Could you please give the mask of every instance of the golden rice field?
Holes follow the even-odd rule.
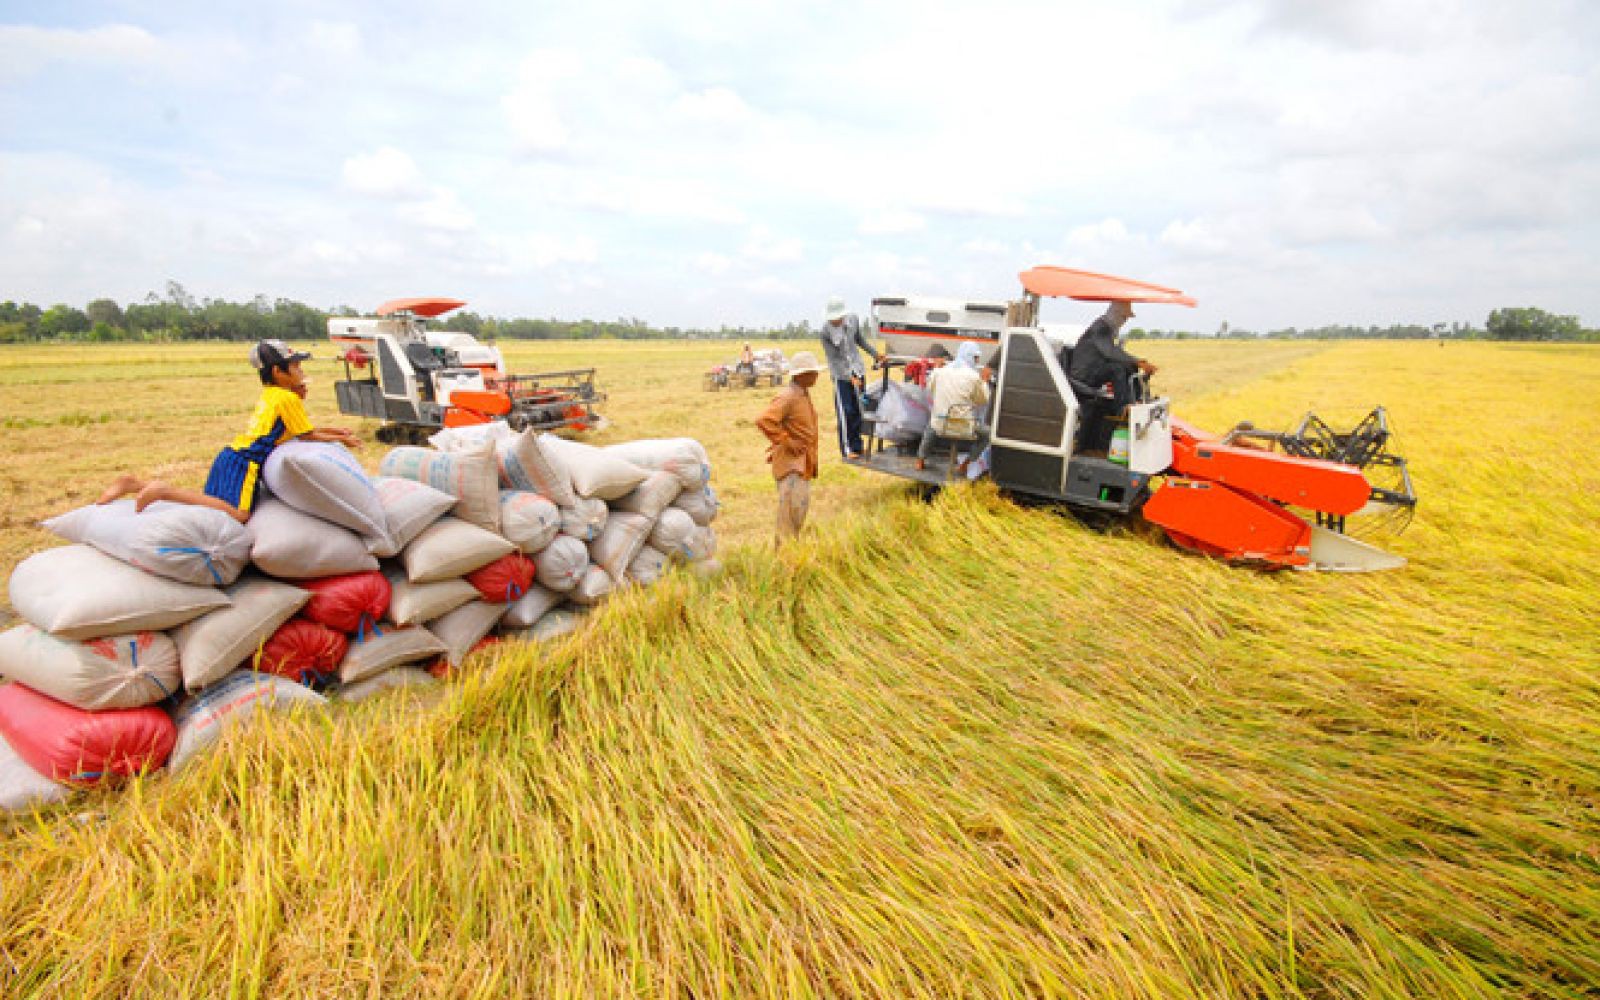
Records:
[[[503,649],[429,705],[396,700],[267,719],[176,778],[159,775],[16,824],[0,841],[0,996],[1141,997],[1593,997],[1600,979],[1600,395],[1600,349],[1578,347],[1400,343],[1260,344],[1188,342],[1148,346],[1179,414],[1202,426],[1287,426],[1311,408],[1341,422],[1387,404],[1423,503],[1410,529],[1381,543],[1412,562],[1384,575],[1253,574],[1182,554],[1134,531],[1094,531],[1049,510],[1017,508],[986,487],[951,489],[929,504],[825,456],[809,540],[775,554],[767,543],[773,495],[752,421],[768,391],[703,394],[698,373],[726,344],[515,345],[517,368],[595,363],[611,396],[603,441],[688,433],[704,441],[715,460],[726,573],[706,581],[680,574],[609,604],[577,635],[550,647]],[[33,522],[93,497],[103,479],[130,467],[198,486],[216,446],[236,431],[256,392],[238,346],[0,350],[0,570],[51,541]],[[313,418],[332,422],[332,363],[314,362]]]

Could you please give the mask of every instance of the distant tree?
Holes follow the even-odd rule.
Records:
[[[123,310],[116,301],[108,298],[101,298],[90,301],[85,308],[85,312],[92,324],[103,323],[112,327],[122,327],[124,323]]]
[[[1528,341],[1578,340],[1583,338],[1583,330],[1576,316],[1555,315],[1538,308],[1527,307],[1498,309],[1491,312],[1486,325],[1489,338],[1499,340]]]
[[[87,332],[91,326],[88,316],[81,310],[65,304],[58,304],[53,306],[40,317],[38,327],[40,334],[47,337],[56,337]]]

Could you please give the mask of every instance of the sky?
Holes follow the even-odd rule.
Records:
[[[1482,323],[1494,307],[1535,306],[1600,324],[1600,5],[1588,0],[1136,0],[1121,2],[706,2],[314,3],[122,2],[0,3],[0,299],[80,305],[102,295],[129,303],[176,280],[199,298],[280,298],[369,309],[394,296],[449,295],[488,315],[612,319],[701,327],[819,322],[831,294],[863,312],[876,294],[1013,298],[1019,271],[1040,263],[1107,272],[1175,286],[1198,298],[1199,307],[1145,306],[1134,325],[1199,331],[1406,323]],[[1074,302],[1047,308],[1047,319],[1083,319],[1098,310]]]

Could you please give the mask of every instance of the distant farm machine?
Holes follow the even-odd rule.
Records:
[[[889,367],[924,365],[935,342],[951,357],[964,341],[978,344],[983,362],[997,369],[988,414],[991,427],[988,474],[1004,491],[1102,515],[1142,517],[1183,549],[1258,567],[1364,571],[1396,568],[1406,561],[1347,535],[1347,518],[1401,529],[1418,503],[1405,461],[1390,451],[1392,435],[1384,408],[1378,407],[1350,431],[1341,432],[1309,413],[1293,431],[1264,431],[1244,422],[1219,438],[1173,417],[1167,398],[1151,396],[1143,379],[1135,376],[1133,400],[1119,417],[1118,449],[1106,456],[1079,451],[1081,414],[1101,388],[1077,383],[1068,376],[1071,352],[1082,331],[1039,324],[1040,298],[1063,297],[1081,301],[1194,305],[1196,300],[1175,289],[1089,272],[1042,266],[1022,272],[1023,297],[1007,303],[901,297],[874,299],[874,325],[888,348],[882,388],[888,390]],[[955,476],[955,463],[919,469],[911,453],[914,441],[886,439],[876,413],[868,411],[874,437],[866,455],[851,464],[937,487]]]
[[[385,421],[376,433],[379,441],[393,444],[422,443],[439,429],[505,420],[513,429],[586,429],[599,423],[594,407],[606,398],[595,388],[593,368],[515,375],[508,373],[500,351],[467,333],[426,329],[426,321],[467,304],[463,301],[443,298],[407,298],[386,302],[377,309],[377,318],[339,317],[328,319],[329,340],[343,349],[344,378],[334,384],[340,413]]]

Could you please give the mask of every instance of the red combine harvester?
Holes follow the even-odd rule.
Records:
[[[1099,389],[1073,382],[1066,374],[1077,335],[1038,325],[1038,307],[1042,297],[1064,297],[1082,301],[1194,305],[1196,301],[1178,290],[1117,277],[1053,267],[1037,267],[1022,273],[1023,297],[1007,305],[1003,330],[955,329],[938,331],[937,323],[949,310],[932,311],[922,329],[936,330],[948,348],[970,339],[996,361],[996,383],[988,411],[992,428],[988,474],[1005,491],[1103,515],[1138,517],[1161,527],[1175,545],[1210,556],[1258,567],[1364,571],[1403,567],[1405,560],[1345,534],[1347,519],[1357,515],[1395,527],[1408,521],[1417,503],[1404,460],[1388,452],[1391,433],[1381,406],[1349,432],[1338,432],[1310,414],[1291,432],[1262,431],[1245,422],[1219,438],[1172,417],[1168,399],[1151,396],[1143,379],[1134,378],[1134,400],[1119,419],[1127,453],[1108,457],[1080,453],[1080,413]],[[915,446],[902,427],[886,426],[881,403],[867,415],[874,437],[866,455],[850,464],[935,486],[955,478],[955,461],[917,469]],[[892,356],[885,367],[883,390],[888,390],[889,369],[919,359]],[[915,299],[892,299],[897,310],[915,309]],[[940,442],[954,453],[963,441]]]
[[[377,318],[341,317],[328,319],[329,339],[344,350],[345,378],[334,385],[341,413],[386,421],[376,434],[382,443],[422,443],[440,428],[505,421],[515,429],[589,429],[600,421],[593,408],[606,397],[595,389],[593,368],[524,375],[509,375],[499,350],[466,333],[428,330],[424,322],[467,304],[463,301],[443,298],[403,298],[384,303],[377,310]]]

